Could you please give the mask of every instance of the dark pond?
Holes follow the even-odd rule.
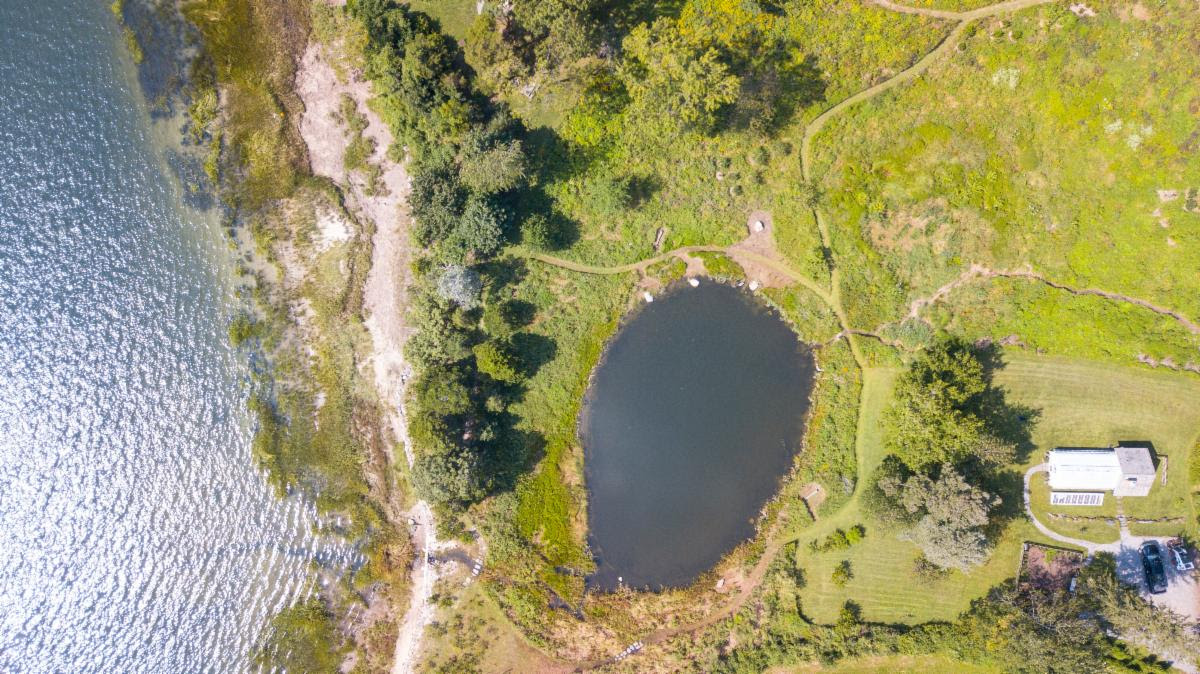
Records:
[[[599,567],[589,584],[608,591],[618,585],[659,587],[686,585],[754,532],[752,523],[788,468],[801,439],[813,372],[812,354],[778,317],[741,289],[704,282],[698,288],[682,287],[645,306],[615,337],[596,372],[584,406],[580,431],[586,454],[586,478],[590,495],[590,542]]]

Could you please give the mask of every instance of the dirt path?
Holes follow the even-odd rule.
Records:
[[[957,21],[966,21],[993,16],[1055,1],[1056,0],[1011,0],[966,11],[955,11],[913,7],[884,0],[869,0],[874,4],[891,11]]]
[[[1193,334],[1200,334],[1200,325],[1179,312],[1143,299],[1095,288],[1077,288],[1054,281],[1032,270],[995,270],[976,263],[965,270],[956,278],[940,287],[930,296],[914,300],[909,307],[907,319],[918,319],[922,310],[943,299],[953,290],[978,278],[1011,278],[1035,281],[1078,296],[1094,296],[1118,302],[1128,303],[1144,308],[1160,315],[1174,319]]]
[[[372,338],[371,367],[392,435],[403,445],[409,466],[413,460],[403,405],[405,389],[411,370],[403,356],[403,347],[411,331],[405,323],[406,288],[411,284],[407,199],[411,183],[403,165],[390,160],[386,153],[394,140],[387,126],[366,104],[371,94],[370,84],[357,73],[349,73],[345,80],[339,79],[324,46],[312,42],[304,52],[297,74],[296,91],[306,107],[299,128],[308,148],[312,173],[329,178],[342,189],[347,209],[361,220],[369,220],[374,227],[371,268],[364,286],[365,324]],[[410,604],[400,623],[393,664],[394,674],[406,674],[416,669],[422,636],[435,611],[430,601],[438,575],[428,562],[432,553],[440,549],[432,511],[426,502],[420,501],[406,514],[412,524],[411,536],[420,551],[413,565]],[[349,96],[368,123],[362,134],[374,143],[374,152],[368,161],[381,169],[380,189],[370,189],[364,175],[346,172],[343,159],[349,140],[340,109],[344,96]]]

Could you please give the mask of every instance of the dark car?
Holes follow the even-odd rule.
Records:
[[[1163,558],[1160,546],[1154,541],[1148,541],[1141,546],[1140,551],[1144,573],[1150,592],[1154,594],[1165,593],[1167,588]]]

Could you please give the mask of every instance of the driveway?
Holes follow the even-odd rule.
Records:
[[[1024,506],[1029,519],[1042,534],[1056,541],[1085,549],[1090,556],[1100,552],[1109,552],[1115,556],[1120,579],[1128,584],[1138,587],[1140,593],[1155,604],[1168,608],[1193,621],[1200,620],[1200,583],[1193,572],[1181,572],[1176,569],[1167,552],[1166,542],[1171,537],[1136,536],[1132,535],[1123,514],[1119,515],[1120,537],[1117,542],[1101,544],[1065,536],[1048,528],[1034,516],[1031,506],[1030,482],[1033,475],[1048,470],[1045,463],[1031,467],[1024,475]],[[1149,593],[1142,569],[1139,548],[1145,541],[1158,541],[1165,557],[1165,566],[1168,585],[1167,593],[1155,595]]]

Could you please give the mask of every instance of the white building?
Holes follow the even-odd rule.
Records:
[[[1117,496],[1144,496],[1148,494],[1155,477],[1155,469],[1149,449],[1145,447],[1117,447],[1113,448],[1057,448],[1048,453],[1048,480],[1051,490],[1082,491],[1111,491]]]

